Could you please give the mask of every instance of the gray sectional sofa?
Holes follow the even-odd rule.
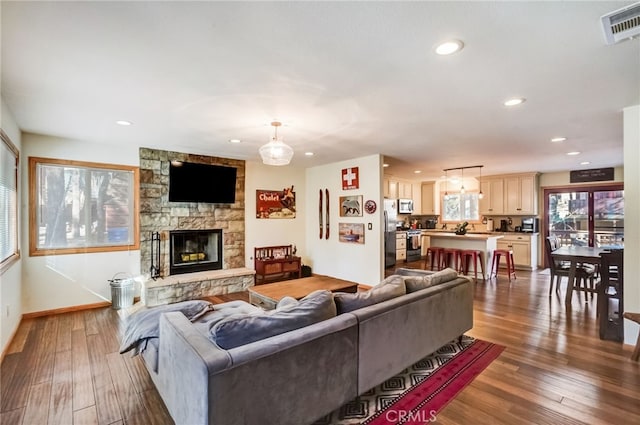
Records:
[[[214,425],[284,424],[299,425],[312,422],[401,371],[473,327],[473,287],[470,279],[459,276],[452,270],[435,273],[398,268],[395,277],[389,278],[366,293],[354,294],[329,294],[329,305],[325,294],[314,294],[330,312],[332,316],[301,327],[240,345],[222,348],[215,341],[226,328],[221,323],[235,322],[239,317],[244,325],[264,322],[264,312],[246,303],[236,302],[215,306],[224,317],[211,323],[190,320],[181,312],[166,312],[159,316],[159,337],[142,352],[144,361],[159,392],[177,425],[209,424]],[[297,307],[283,306],[282,310],[269,313],[273,317],[287,318],[279,326],[288,327],[291,322],[286,315],[300,314],[300,306],[306,304],[304,298]],[[398,294],[397,287],[389,288],[388,284],[400,286],[403,294]]]

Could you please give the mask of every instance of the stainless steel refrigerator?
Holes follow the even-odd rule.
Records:
[[[395,265],[396,261],[396,236],[397,204],[396,200],[386,199],[384,201],[384,236],[385,258],[385,268],[387,268]]]

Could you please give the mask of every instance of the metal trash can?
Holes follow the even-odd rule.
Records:
[[[112,308],[117,310],[123,308],[132,307],[134,299],[135,281],[131,276],[125,273],[117,273],[112,279],[108,280],[111,286]],[[118,277],[118,275],[122,275],[125,274],[127,277]]]

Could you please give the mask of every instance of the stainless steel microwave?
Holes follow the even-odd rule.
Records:
[[[398,199],[398,207],[397,209],[399,214],[409,214],[413,213],[414,209],[413,204],[413,200],[409,199]]]

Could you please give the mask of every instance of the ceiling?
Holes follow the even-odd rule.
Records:
[[[307,167],[379,153],[390,163],[389,173],[416,180],[439,179],[444,168],[483,165],[482,175],[529,171],[547,172],[623,165],[623,107],[640,104],[640,39],[605,45],[599,17],[634,1],[610,2],[107,2],[2,2],[2,96],[23,131],[98,143],[141,146],[259,161],[258,149],[274,133],[269,121],[282,120],[279,135],[296,151],[291,165]],[[450,37],[464,41],[464,50],[450,56],[437,56],[432,48]],[[502,102],[511,97],[526,97],[524,104],[507,109]],[[118,126],[115,120],[131,120],[132,126]],[[551,137],[566,136],[563,143],[550,143]],[[580,151],[578,156],[566,156],[569,151]]]

